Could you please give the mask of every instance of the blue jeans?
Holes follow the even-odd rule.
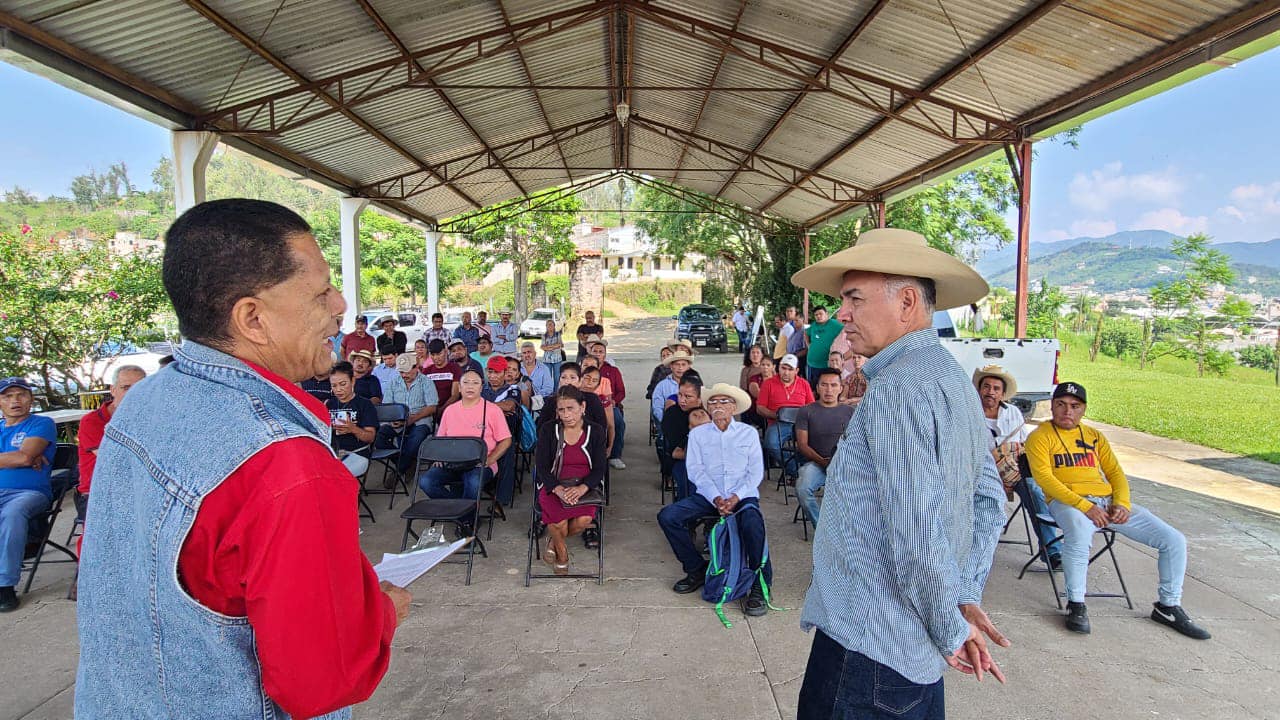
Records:
[[[794,424],[790,423],[775,422],[767,427],[765,434],[765,447],[774,466],[784,468],[784,475],[796,477],[798,470],[797,453],[789,453],[785,465],[783,460],[781,448],[783,443],[793,438],[794,434]]]
[[[942,678],[930,684],[915,684],[890,668],[859,653],[848,650],[817,628],[800,693],[797,720],[945,720],[945,699]]]
[[[615,425],[615,437],[610,457],[610,459],[621,459],[624,445],[624,440],[626,425],[623,410],[615,405],[612,409]]]
[[[28,529],[31,520],[47,510],[50,505],[50,498],[39,491],[20,489],[0,489],[0,587],[13,587],[18,583],[25,546],[28,538]]]
[[[548,362],[543,364],[545,364],[550,372],[553,384],[553,393],[558,390],[560,379],[560,369],[563,363],[564,362],[550,363]]]
[[[689,496],[691,490],[687,472],[686,460],[672,460],[671,471],[675,486],[675,499],[680,500]]]
[[[459,473],[440,467],[432,466],[419,479],[419,486],[431,499],[456,499],[460,498],[473,499],[478,498],[484,483],[491,475],[488,468],[476,468]],[[457,483],[461,481],[461,489]]]
[[[1125,524],[1110,524],[1108,528],[1130,539],[1158,550],[1158,568],[1159,578],[1158,595],[1161,605],[1172,606],[1180,604],[1187,557],[1185,536],[1140,505],[1132,504],[1130,517]],[[1049,510],[1063,532],[1062,550],[1061,554],[1067,598],[1072,602],[1085,602],[1088,564],[1093,537],[1097,529],[1089,518],[1081,511],[1054,500],[1049,503]],[[1087,497],[1106,510],[1109,498]]]
[[[720,515],[715,507],[703,496],[694,493],[663,508],[658,514],[658,522],[683,569],[686,574],[696,574],[704,571],[707,563],[695,547],[689,531],[691,524],[700,518]],[[739,532],[746,554],[749,567],[754,570],[760,567],[766,542],[765,526],[762,514],[758,512],[748,512],[737,515]],[[758,498],[747,498],[739,501],[735,511],[749,504],[758,507]],[[766,583],[771,584],[771,567],[766,563],[765,572]]]
[[[796,493],[800,503],[816,529],[818,522],[820,506],[815,493],[826,485],[826,469],[813,462],[807,462],[799,468],[798,479],[796,485]]]
[[[1060,557],[1061,549],[1061,543],[1050,544],[1057,536],[1057,532],[1052,526],[1040,524],[1038,534],[1041,546],[1047,548],[1047,556],[1052,557]],[[1043,491],[1032,478],[1026,476],[1025,481],[1032,497],[1034,506],[1031,510],[1038,515],[1051,516],[1046,501]]]
[[[749,330],[746,331],[735,328],[738,340],[739,352],[745,354],[748,350],[747,337]]]

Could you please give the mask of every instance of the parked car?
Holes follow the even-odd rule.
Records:
[[[430,313],[411,311],[394,312],[385,310],[366,310],[362,315],[367,318],[369,326],[367,332],[375,338],[383,334],[382,328],[376,324],[381,319],[388,315],[396,316],[398,324],[396,329],[406,334],[408,346],[411,350],[416,341],[423,338],[431,326],[430,319]]]
[[[444,316],[444,327],[452,333],[454,329],[461,325],[463,312],[470,312],[472,316],[472,321],[475,321],[479,308],[473,307],[455,307],[453,308],[446,308],[441,312]]]
[[[703,304],[691,304],[681,308],[677,316],[672,317],[676,320],[675,339],[689,339],[694,347],[717,347],[722,354],[728,351],[728,339],[721,311],[714,306]]]
[[[550,308],[536,308],[531,310],[529,316],[519,324],[519,337],[541,337],[546,331],[546,320],[554,320],[557,328],[561,328],[562,318],[558,309]]]
[[[1048,401],[1058,381],[1058,364],[1060,345],[1057,339],[974,338],[957,336],[953,322],[948,312],[940,311],[934,314],[933,326],[938,332],[941,344],[954,356],[968,376],[981,367],[993,364],[1000,365],[1016,379],[1018,393],[1007,400],[1023,412],[1024,416],[1031,417],[1035,411],[1037,403]]]

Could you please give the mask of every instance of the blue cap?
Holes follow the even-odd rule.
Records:
[[[25,389],[30,392],[34,392],[32,386],[28,383],[26,379],[19,377],[7,377],[0,380],[0,394],[14,387],[19,387]]]

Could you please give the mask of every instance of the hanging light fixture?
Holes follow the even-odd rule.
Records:
[[[625,127],[629,119],[631,109],[629,104],[624,101],[617,104],[615,108],[615,114],[620,124]]]

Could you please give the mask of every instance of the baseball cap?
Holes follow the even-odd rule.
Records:
[[[458,338],[453,338],[448,342],[447,347],[451,348],[457,345],[461,345],[465,347],[465,343],[462,339]]]
[[[498,355],[494,355],[487,360],[486,368],[500,372],[505,372],[508,366],[508,362],[506,358]]]
[[[1087,404],[1086,390],[1083,386],[1072,382],[1066,382],[1058,384],[1052,394],[1052,399],[1056,399],[1064,396],[1071,396],[1076,398],[1082,402]]]
[[[7,377],[0,380],[0,394],[14,387],[19,387],[32,392],[32,387],[27,380],[21,377]]]
[[[417,359],[415,355],[411,353],[404,353],[397,356],[396,363],[396,367],[397,371],[403,373],[411,371],[417,365]]]
[[[796,355],[792,354],[785,354],[780,360],[779,365],[787,365],[793,368],[798,368],[798,359]]]
[[[428,352],[434,354],[445,350],[446,346],[443,340],[439,338],[434,338],[428,342]]]

